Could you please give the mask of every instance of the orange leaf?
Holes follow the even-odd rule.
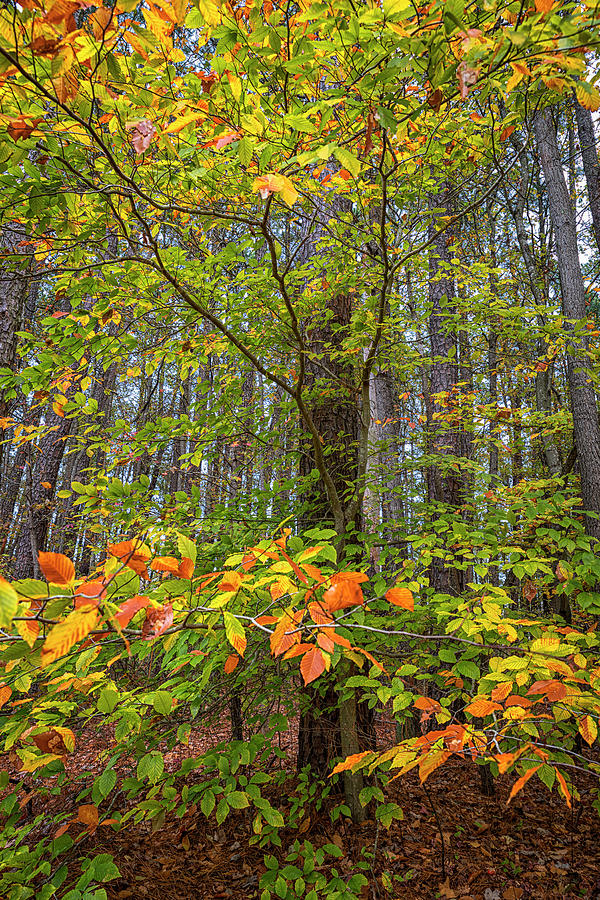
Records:
[[[106,591],[104,582],[99,580],[83,583],[76,589],[74,601],[74,607],[77,609],[85,605],[98,606],[101,600],[105,597]]]
[[[147,606],[149,602],[149,598],[141,595],[136,595],[123,603],[115,615],[115,619],[121,628],[125,627],[129,623],[136,613]]]
[[[589,746],[593,745],[598,733],[598,727],[596,721],[590,715],[585,715],[578,721],[578,728],[579,732]]]
[[[240,658],[237,654],[230,654],[226,660],[224,666],[224,670],[225,674],[229,674],[233,672],[237,666],[239,662]]]
[[[491,693],[491,696],[494,701],[499,701],[503,700],[511,693],[513,684],[512,682],[504,682],[494,687]]]
[[[334,619],[324,604],[318,601],[313,601],[308,606],[309,614],[314,622],[319,625],[332,623]]]
[[[532,776],[543,764],[541,763],[530,769],[516,781],[511,790],[507,803],[508,804],[513,798],[523,787]]]
[[[317,643],[322,649],[328,653],[332,653],[335,647],[334,642],[326,631],[319,631],[317,634]]]
[[[43,487],[48,490],[50,490],[52,487],[51,483],[46,481],[44,481],[40,483],[42,487]]]
[[[336,611],[356,605],[360,605],[364,603],[364,597],[359,584],[354,581],[346,580],[333,583],[331,587],[324,591],[323,600],[330,612]]]
[[[151,556],[151,550],[137,538],[136,539],[109,545],[108,549],[111,554],[121,560],[121,562],[137,574],[146,578],[148,577],[147,568],[147,563]]]
[[[312,647],[312,649],[306,652],[300,664],[300,670],[304,680],[304,684],[307,685],[315,680],[322,674],[325,669],[325,661],[322,653],[320,649],[316,647]]]
[[[0,684],[0,708],[2,708],[10,698],[12,694],[12,689],[8,685],[4,684]]]
[[[344,637],[340,635],[333,629],[328,629],[327,631],[332,641],[337,644],[347,649],[352,649],[352,646],[349,640]]]
[[[553,8],[554,4],[554,0],[535,0],[536,10],[540,13],[548,13]]]
[[[195,566],[194,562],[188,557],[183,557],[179,565],[178,569],[178,573],[181,578],[187,579],[191,579],[193,575]]]
[[[239,588],[242,582],[241,574],[234,570],[225,573],[223,578],[219,585],[219,590],[222,592],[236,592]]]
[[[559,786],[561,792],[566,802],[568,807],[571,808],[571,794],[569,790],[565,779],[563,775],[559,769],[555,769],[556,776]]]
[[[473,716],[482,718],[502,708],[501,704],[493,702],[483,697],[476,697],[469,705],[465,707],[465,712],[469,713]]]
[[[279,620],[278,624],[274,631],[270,637],[270,645],[271,651],[274,656],[280,655],[287,651],[293,645],[300,642],[300,633],[296,631],[296,627],[299,621],[303,616],[305,610],[293,612],[286,609]]]
[[[142,638],[145,640],[151,640],[163,634],[173,624],[173,607],[171,603],[167,603],[156,608],[147,609],[146,614],[146,618],[142,627]]]
[[[150,570],[158,572],[165,572],[173,574],[179,574],[179,562],[175,557],[169,556],[164,557],[156,557],[150,564]]]
[[[331,583],[334,584],[345,581],[350,581],[358,583],[363,583],[369,580],[368,576],[362,572],[352,571],[347,571],[343,572],[339,572],[333,575],[331,579]]]
[[[419,763],[419,776],[422,784],[429,776],[434,771],[446,761],[452,754],[448,751],[439,749],[441,750],[432,750],[420,758]]]
[[[365,751],[349,756],[343,761],[337,764],[332,771],[330,776],[351,769],[364,758],[372,753],[372,751]]]
[[[533,683],[527,692],[528,695],[533,694],[539,694],[544,695],[552,702],[563,699],[567,693],[567,688],[564,683],[552,679],[550,680],[537,681]]]
[[[254,619],[255,622],[260,625],[266,625],[273,624],[279,622],[279,618],[275,616],[269,615],[262,615],[264,616],[259,616]]]
[[[314,644],[310,643],[300,643],[288,650],[283,657],[286,660],[300,656],[304,654],[308,651],[314,648]]]
[[[442,708],[439,702],[431,698],[426,697],[422,696],[417,696],[413,702],[414,707],[426,711],[440,711]]]
[[[414,610],[414,597],[411,591],[405,588],[396,587],[389,590],[386,594],[386,598],[392,605],[400,607],[407,610]]]
[[[75,573],[73,562],[63,554],[39,552],[38,557],[39,564],[42,572],[47,581],[57,585],[64,586],[70,585],[74,581]]]

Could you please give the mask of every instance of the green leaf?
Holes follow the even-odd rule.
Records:
[[[177,545],[180,556],[190,558],[195,565],[197,557],[197,551],[195,543],[190,538],[181,533],[177,535]]]
[[[346,149],[344,148],[338,147],[333,150],[334,156],[347,171],[356,178],[360,172],[362,165],[356,156]]]
[[[227,816],[229,812],[229,806],[225,797],[223,797],[219,802],[216,811],[216,819],[219,826],[224,821]]]
[[[227,802],[231,808],[238,809],[243,809],[249,807],[249,802],[248,797],[245,792],[239,791],[234,791],[226,795]]]
[[[137,767],[137,778],[142,779],[147,778],[153,784],[157,782],[163,773],[164,769],[164,760],[162,755],[157,751],[153,751],[144,755],[139,761]]]
[[[284,827],[284,821],[283,816],[279,812],[269,805],[264,808],[261,808],[261,812],[268,824],[274,827]]]
[[[117,779],[116,772],[112,769],[106,769],[102,774],[95,779],[94,785],[99,794],[101,799],[104,799],[108,796],[115,786]]]
[[[155,711],[162,715],[168,715],[172,710],[172,698],[170,692],[163,690],[157,690],[152,695],[152,704]]]
[[[476,680],[480,678],[480,671],[478,667],[474,662],[467,660],[460,660],[454,667],[454,671],[463,676],[464,677]]]
[[[17,593],[11,585],[4,579],[0,577],[0,626],[4,627],[9,625],[17,611],[19,602]]]
[[[207,789],[203,795],[201,801],[201,809],[203,814],[207,817],[210,815],[215,807],[216,801],[214,792],[211,789]]]
[[[307,118],[301,115],[293,114],[289,114],[285,116],[284,122],[290,127],[298,131],[306,133],[314,133],[316,130],[316,125]]]
[[[413,10],[410,0],[384,0],[383,5],[384,14],[387,19],[400,17],[405,18],[410,14],[412,14]]]
[[[118,692],[113,688],[105,688],[100,693],[97,702],[97,707],[100,712],[107,714],[112,713],[118,702],[119,696]]]
[[[238,157],[242,165],[246,167],[249,165],[252,159],[254,151],[254,143],[247,137],[243,137],[238,143],[237,147]]]

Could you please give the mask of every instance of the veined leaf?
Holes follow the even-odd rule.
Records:
[[[89,634],[96,624],[98,616],[96,607],[84,606],[69,614],[65,620],[55,626],[48,635],[42,648],[42,654],[41,663],[42,667],[49,665],[67,653],[76,643]]]
[[[247,641],[244,628],[240,621],[231,613],[224,611],[223,616],[225,631],[227,639],[239,655],[243,657],[247,645]]]
[[[11,585],[5,579],[0,576],[0,626],[5,627],[9,625],[17,611],[19,602],[17,593]]]
[[[58,553],[49,553],[39,552],[38,557],[39,565],[44,576],[48,582],[62,586],[67,586],[72,584],[75,578],[75,571],[73,563],[69,558],[62,554]]]

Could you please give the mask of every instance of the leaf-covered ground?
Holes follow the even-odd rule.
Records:
[[[600,820],[592,805],[592,783],[575,778],[582,800],[570,811],[559,797],[532,780],[508,807],[506,802],[513,780],[507,776],[496,781],[496,797],[483,797],[477,768],[459,759],[434,772],[422,787],[415,772],[394,782],[388,793],[404,809],[404,821],[379,831],[373,819],[358,827],[341,820],[333,826],[325,812],[313,813],[302,822],[302,834],[282,831],[282,848],[268,850],[282,860],[295,839],[309,840],[315,847],[333,843],[342,851],[339,858],[328,863],[344,877],[354,871],[356,862],[370,860],[372,868],[367,898],[403,898],[417,900],[436,897],[459,900],[552,900],[567,897],[600,899]],[[105,885],[110,900],[167,900],[260,897],[259,880],[265,869],[262,850],[249,844],[252,817],[248,809],[232,813],[221,827],[192,809],[183,820],[169,819],[154,833],[146,823],[116,834],[104,827],[83,841],[86,854],[113,853],[122,877]],[[110,740],[110,733],[82,736],[77,763],[79,772],[99,770],[98,756]],[[189,748],[181,748],[181,754],[198,754],[229,734],[229,722],[209,731],[193,733]],[[23,795],[23,816],[39,814],[47,803],[38,793]],[[77,808],[77,793],[52,799],[52,805]],[[390,724],[383,722],[379,729],[379,744],[388,745],[394,735]],[[176,769],[181,759],[175,750],[166,764]],[[270,800],[276,805],[284,795],[280,792]],[[293,733],[285,743],[293,751]],[[84,826],[73,826],[73,836]]]

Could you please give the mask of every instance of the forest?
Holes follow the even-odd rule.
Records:
[[[600,1],[588,0],[4,0],[0,4],[0,898],[82,900],[222,898],[269,900],[513,900],[600,896],[600,557],[600,163]]]

